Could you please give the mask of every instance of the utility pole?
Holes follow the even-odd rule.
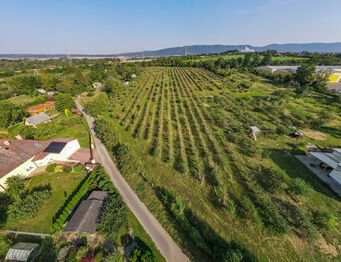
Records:
[[[69,53],[67,49],[65,49],[66,58],[67,58],[69,65],[73,64],[72,63],[71,60]]]

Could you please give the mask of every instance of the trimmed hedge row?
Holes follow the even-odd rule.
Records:
[[[74,208],[78,203],[86,192],[87,192],[88,188],[92,183],[93,180],[96,175],[95,168],[93,172],[91,172],[75,191],[73,193],[70,197],[65,203],[62,209],[59,211],[54,219],[54,223],[53,224],[50,228],[51,233],[54,233],[59,227],[63,225],[65,221]]]
[[[77,188],[70,197],[65,203],[62,209],[59,211],[54,219],[54,223],[50,228],[51,233],[56,232],[65,222],[68,217],[87,191],[89,187],[94,184],[103,191],[108,191],[112,195],[117,195],[118,193],[115,188],[113,184],[105,172],[103,166],[97,165],[94,169]]]

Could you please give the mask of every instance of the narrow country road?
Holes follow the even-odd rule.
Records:
[[[153,241],[166,260],[172,262],[178,262],[189,261],[188,257],[181,250],[161,225],[140,200],[124,179],[116,167],[109,154],[102,142],[97,138],[94,127],[94,120],[92,116],[88,114],[81,104],[76,100],[77,108],[82,112],[83,112],[89,125],[96,147],[96,151],[97,159],[105,169],[113,183],[118,190],[126,204],[134,214]]]

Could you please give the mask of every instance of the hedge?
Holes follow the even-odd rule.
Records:
[[[74,208],[78,203],[86,192],[91,184],[95,184],[99,188],[104,191],[108,191],[111,195],[117,195],[118,193],[105,172],[103,167],[97,165],[94,169],[83,181],[71,195],[62,208],[58,212],[53,221],[54,221],[53,225],[50,228],[51,234],[58,230],[59,227],[63,225],[68,218],[70,214]]]

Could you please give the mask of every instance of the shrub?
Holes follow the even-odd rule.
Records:
[[[38,211],[46,202],[49,199],[50,195],[50,189],[45,189],[38,191],[28,192],[25,197],[14,202],[8,206],[8,220],[9,224],[16,223],[19,221],[35,217]]]
[[[70,166],[64,166],[63,168],[63,172],[68,173],[70,173],[72,171],[72,167]]]
[[[297,144],[296,149],[297,154],[302,154],[307,155],[308,153],[306,148],[306,144],[302,142],[302,143]]]
[[[311,195],[312,191],[312,189],[309,184],[306,183],[303,179],[299,178],[295,178],[294,180],[293,178],[289,186],[289,191],[290,191],[298,195],[302,195],[307,196]]]
[[[297,226],[304,231],[304,235],[310,240],[312,240],[316,239],[318,232],[316,228],[309,217],[307,213],[303,210],[297,207],[295,207],[293,213],[293,217]]]
[[[61,165],[56,165],[54,169],[55,172],[61,172],[63,170],[63,166]]]
[[[74,172],[79,173],[80,173],[86,170],[86,168],[81,164],[79,164],[74,167]]]
[[[315,223],[321,228],[323,228],[331,230],[335,229],[336,225],[336,220],[334,216],[330,212],[319,211],[315,212],[314,215],[313,215]]]
[[[103,234],[107,239],[111,241],[116,242],[119,235],[124,227],[128,225],[127,214],[127,208],[119,194],[115,196],[110,196],[108,200],[105,203],[103,207],[102,212],[99,218],[99,222],[97,227],[97,231],[101,234]]]
[[[51,164],[47,166],[45,170],[47,171],[45,172],[54,172],[55,168],[55,165]]]

